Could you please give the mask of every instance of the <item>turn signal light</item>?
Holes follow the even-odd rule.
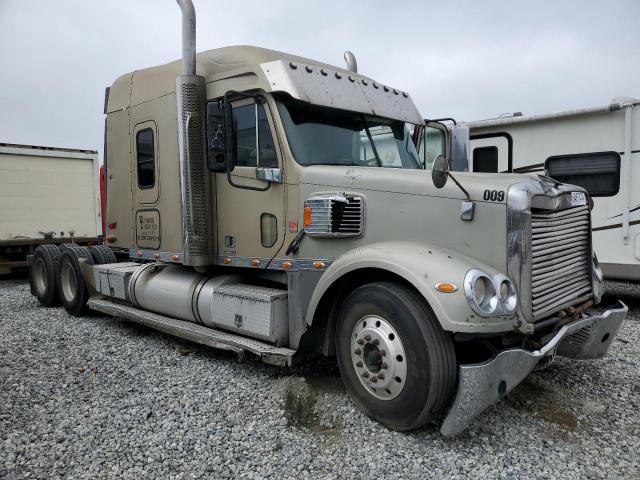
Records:
[[[440,283],[436,285],[436,289],[441,292],[444,293],[451,293],[455,292],[459,289],[456,285],[449,283]]]
[[[309,207],[304,207],[303,216],[303,221],[304,227],[308,227],[310,226],[312,222],[311,217],[311,208]]]

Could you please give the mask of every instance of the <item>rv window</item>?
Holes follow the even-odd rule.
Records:
[[[546,160],[546,167],[549,176],[559,181],[580,186],[586,189],[591,196],[612,196],[618,193],[620,181],[620,155],[616,152],[601,152],[551,157]]]
[[[237,143],[237,161],[236,165],[240,166],[257,167],[277,167],[277,162],[273,140],[268,124],[265,110],[263,104],[252,104],[233,108],[233,113]],[[256,136],[256,123],[258,127]]]
[[[154,137],[152,129],[144,129],[137,132],[136,137],[137,172],[138,187],[141,189],[149,189],[155,187],[155,171],[154,148]]]
[[[490,146],[488,147],[478,147],[473,150],[473,172],[498,173],[498,149],[494,146]]]

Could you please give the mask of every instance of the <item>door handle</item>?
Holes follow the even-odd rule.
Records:
[[[282,169],[278,168],[271,168],[258,167],[256,170],[256,179],[270,182],[275,183],[282,183]]]

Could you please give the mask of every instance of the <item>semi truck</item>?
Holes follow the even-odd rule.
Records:
[[[15,269],[24,269],[27,265],[27,256],[33,253],[38,245],[50,243],[57,244],[74,243],[80,245],[98,242],[98,238],[102,233],[102,218],[98,177],[99,161],[97,151],[93,150],[51,147],[5,143],[0,143],[0,275],[10,273]]]
[[[190,0],[177,0],[182,10],[183,60],[122,75],[106,92],[106,245],[37,249],[31,262],[36,296],[44,307],[61,303],[70,314],[79,316],[90,310],[126,319],[206,345],[250,353],[268,364],[289,366],[318,355],[334,356],[349,394],[360,410],[389,428],[404,432],[438,420],[443,435],[459,434],[490,405],[504,397],[534,369],[548,365],[556,355],[580,359],[600,358],[606,353],[628,310],[622,302],[602,309],[603,275],[592,252],[588,195],[584,189],[535,175],[480,175],[449,172],[461,149],[447,148],[426,171],[407,127],[425,125],[409,94],[358,72],[354,55],[346,53],[347,69],[286,53],[249,46],[233,46],[195,53],[195,11]]]

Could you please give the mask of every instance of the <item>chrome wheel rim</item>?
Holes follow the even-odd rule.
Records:
[[[60,278],[62,293],[66,301],[70,302],[74,300],[76,296],[77,288],[77,281],[75,272],[70,262],[67,261],[62,264],[60,272]]]
[[[47,284],[46,271],[46,267],[42,258],[37,258],[34,263],[32,272],[34,283],[35,288],[38,295],[44,295],[46,292]]]
[[[403,390],[407,376],[406,354],[400,337],[391,324],[381,317],[373,315],[369,315],[360,319],[354,327],[351,337],[351,354],[352,364],[361,383],[368,393],[381,400],[390,400],[398,396]]]

